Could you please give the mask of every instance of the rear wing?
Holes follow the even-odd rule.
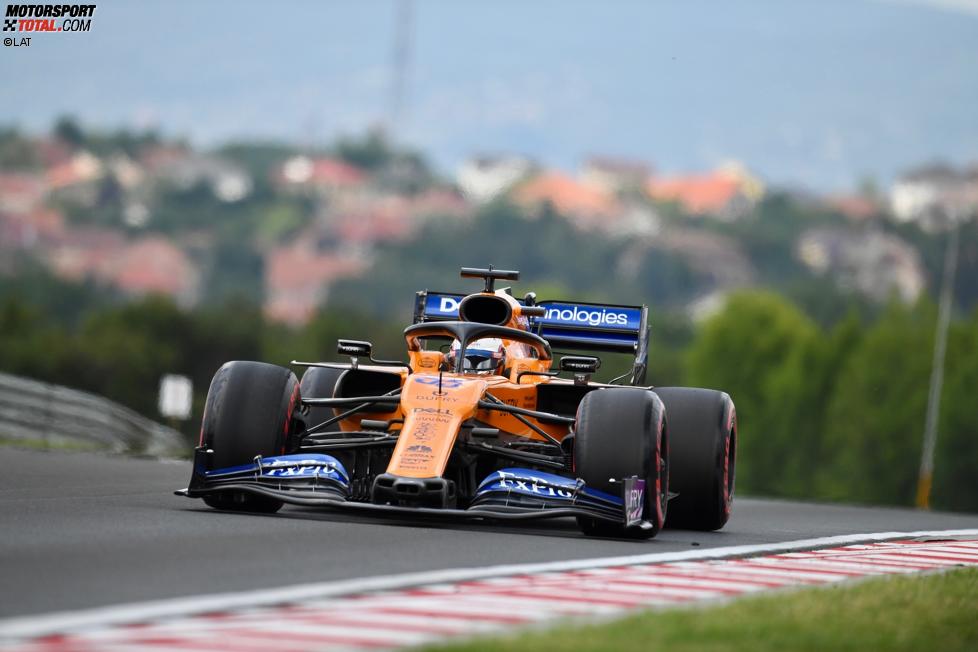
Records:
[[[545,316],[530,318],[530,329],[548,341],[552,347],[572,350],[629,353],[635,356],[632,371],[628,374],[630,383],[636,385],[644,384],[647,367],[649,335],[648,307],[644,305],[638,306],[558,301],[542,301],[535,304],[546,309]],[[458,305],[466,295],[425,290],[417,293],[414,311],[414,323],[458,320]]]

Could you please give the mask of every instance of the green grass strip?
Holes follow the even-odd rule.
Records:
[[[745,598],[718,606],[645,612],[605,624],[577,626],[565,625],[552,629],[517,632],[513,634],[425,648],[445,652],[508,651],[640,651],[659,650],[671,652],[696,651],[776,652],[813,650],[894,651],[911,650],[978,651],[978,569],[970,568],[920,576],[895,576],[845,584]]]

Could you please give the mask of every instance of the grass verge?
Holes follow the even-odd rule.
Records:
[[[781,652],[788,650],[859,650],[890,651],[939,649],[943,651],[978,651],[978,567],[927,575],[887,577],[860,582],[740,599],[720,606],[645,612],[606,624],[563,627],[557,629],[524,632],[424,648],[441,652],[589,650],[641,651],[662,650],[677,652],[700,650],[720,651]]]

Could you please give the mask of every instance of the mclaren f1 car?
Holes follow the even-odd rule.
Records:
[[[217,371],[209,388],[189,487],[177,492],[221,510],[274,512],[286,504],[412,517],[509,520],[573,517],[586,535],[646,539],[654,536],[665,525],[712,531],[727,523],[733,498],[737,434],[735,406],[727,393],[707,389],[645,386],[649,336],[648,307],[537,300],[532,292],[518,300],[509,288],[495,289],[498,281],[518,281],[519,272],[489,269],[462,268],[462,277],[482,279],[483,291],[465,295],[424,290],[416,294],[413,323],[405,329],[407,361],[374,360],[370,342],[340,339],[337,350],[347,362],[291,362],[305,369],[300,381],[289,368],[251,361],[229,361]],[[592,381],[603,352],[627,352],[632,366],[608,383]]]

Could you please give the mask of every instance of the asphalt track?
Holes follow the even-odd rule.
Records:
[[[522,525],[420,523],[317,512],[288,507],[275,516],[220,513],[203,506],[202,502],[173,496],[173,489],[184,487],[189,476],[189,463],[0,448],[0,618],[165,598],[440,569],[689,550],[699,548],[785,541],[862,532],[978,528],[978,516],[739,498],[730,523],[719,533],[667,530],[654,540],[642,542],[585,539],[567,519]]]

